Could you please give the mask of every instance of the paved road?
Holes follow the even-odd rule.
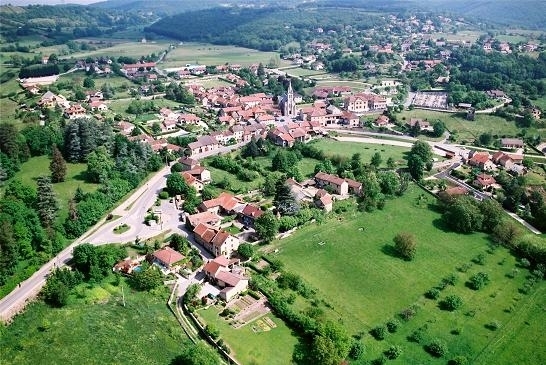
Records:
[[[211,258],[211,255],[193,240],[193,236],[188,234],[182,223],[178,221],[178,214],[173,205],[167,202],[163,203],[167,213],[163,215],[164,222],[162,227],[147,227],[142,224],[147,209],[154,204],[158,193],[165,185],[170,168],[166,166],[150,178],[147,183],[136,190],[131,196],[112,211],[112,215],[117,215],[121,217],[112,222],[107,222],[103,219],[62,251],[21,284],[9,294],[0,300],[0,321],[7,321],[31,299],[35,297],[46,282],[47,276],[54,267],[64,266],[72,257],[72,251],[74,247],[82,243],[87,242],[97,245],[109,243],[133,241],[136,237],[143,238],[153,237],[167,230],[182,234],[189,239],[205,258]],[[193,156],[194,159],[199,159],[213,155],[225,153],[241,147],[243,143],[225,147],[220,149]],[[132,229],[121,235],[113,235],[113,228],[123,223],[127,223]]]

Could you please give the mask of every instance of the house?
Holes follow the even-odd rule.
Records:
[[[87,111],[82,105],[78,104],[73,104],[64,111],[65,116],[70,119],[74,119],[84,117],[86,116]]]
[[[66,107],[68,102],[66,98],[60,95],[57,95],[51,92],[52,91],[48,91],[42,95],[38,102],[37,101],[38,106],[45,108],[49,108],[54,107],[58,105],[62,107]]]
[[[494,153],[491,159],[493,163],[504,167],[506,171],[507,170],[510,171],[514,165],[515,164],[511,157],[503,152],[499,151],[499,152]]]
[[[426,120],[419,119],[415,118],[410,118],[410,120],[405,124],[410,128],[414,128],[412,127],[418,126],[420,131],[423,132],[433,132],[434,130],[432,125]]]
[[[319,187],[330,187],[336,194],[341,195],[348,195],[349,190],[349,186],[346,180],[335,175],[331,175],[323,172],[320,172],[315,175],[315,181]]]
[[[527,110],[535,120],[539,120],[540,119],[542,114],[541,110],[535,107],[534,107],[527,109]]]
[[[481,169],[486,171],[490,170],[494,170],[496,167],[494,163],[490,160],[490,156],[488,152],[472,152],[470,158],[467,163],[471,166],[475,166],[480,168]]]
[[[184,256],[182,254],[168,246],[164,246],[164,247],[156,251],[152,255],[153,261],[163,267],[170,270],[176,266],[175,264],[183,260]]]
[[[188,157],[183,157],[178,160],[178,161],[182,166],[183,171],[186,171],[191,170],[198,166],[200,166],[200,164],[198,160],[195,160]]]
[[[219,256],[231,257],[235,253],[238,248],[240,243],[239,239],[228,232],[220,228],[216,228],[205,223],[201,223],[195,227],[193,231],[195,240],[216,257]]]
[[[333,207],[333,201],[332,197],[327,191],[323,189],[319,189],[316,193],[314,202],[316,207],[323,210],[328,213],[328,212],[332,211]]]
[[[143,62],[145,63],[129,64],[124,64],[121,70],[124,73],[129,76],[141,72],[143,73],[155,70],[156,66],[156,62]]]
[[[218,213],[220,212],[224,214],[233,214],[243,209],[244,203],[230,194],[226,192],[222,192],[218,197],[210,200],[205,201],[200,204],[198,208],[201,211],[208,211]]]
[[[493,176],[483,173],[477,176],[473,183],[473,185],[483,190],[486,190],[492,187],[492,185],[496,183],[496,181]]]
[[[456,187],[451,187],[439,192],[438,195],[442,200],[446,201],[450,201],[456,198],[461,196],[468,195],[469,191],[464,187],[458,186],[454,186]]]
[[[128,257],[128,258],[125,259],[120,261],[114,265],[113,270],[115,272],[126,274],[131,274],[135,268],[135,267],[139,266],[140,262],[137,260],[132,259]]]
[[[255,220],[262,216],[264,213],[260,208],[254,205],[250,204],[246,204],[242,211],[239,214],[242,223],[246,226],[250,227],[254,227]]]
[[[97,101],[93,101],[88,105],[90,106],[92,111],[94,111],[103,112],[108,110],[108,106],[103,102],[99,100],[95,100]]]
[[[232,265],[230,269],[230,262],[225,256],[219,256],[205,264],[203,270],[208,281],[221,288],[219,295],[224,301],[228,302],[241,293],[248,289],[248,278],[244,276],[244,269]]]
[[[523,148],[524,146],[524,142],[522,139],[514,138],[502,138],[501,141],[501,148],[512,149]]]
[[[194,155],[206,152],[213,151],[221,147],[218,142],[214,137],[207,135],[200,137],[197,141],[187,144],[190,151],[190,155]]]
[[[214,227],[219,227],[222,219],[220,216],[213,212],[206,211],[191,215],[187,214],[186,217],[186,221],[189,225],[191,229],[196,227],[202,223],[207,224]]]
[[[209,170],[202,166],[196,166],[190,170],[187,170],[184,172],[192,176],[204,184],[207,184],[211,182],[211,174]]]
[[[363,187],[362,183],[359,182],[351,179],[346,178],[345,181],[347,182],[348,186],[348,192],[351,194],[358,195],[362,195],[362,187]]]
[[[387,127],[390,121],[388,117],[388,116],[382,114],[378,117],[377,118],[374,123],[377,127]]]
[[[135,128],[135,125],[131,123],[124,121],[120,121],[117,125],[117,129],[118,129],[120,133],[127,136],[131,134]]]
[[[496,89],[492,89],[494,90],[490,90],[486,91],[486,95],[491,98],[498,99],[506,99],[507,97],[507,96],[504,92],[504,91]]]
[[[375,111],[384,110],[387,108],[387,99],[379,95],[366,93],[362,93],[351,96],[345,99],[344,104],[345,110],[356,113],[363,113],[371,111]]]
[[[181,175],[184,179],[188,186],[193,187],[197,192],[201,192],[203,190],[204,184],[203,182],[199,180],[188,172],[180,172]]]

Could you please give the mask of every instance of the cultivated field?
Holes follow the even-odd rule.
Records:
[[[115,44],[110,47],[101,48],[93,51],[84,51],[70,54],[70,55],[61,57],[61,58],[74,59],[79,59],[89,57],[99,57],[104,56],[117,57],[121,56],[134,57],[136,58],[154,53],[157,55],[168,48],[169,44],[168,42],[149,43],[131,42],[125,42],[123,43]]]
[[[161,65],[162,68],[169,68],[182,67],[188,64],[215,65],[222,65],[226,63],[248,66],[252,64],[262,63],[266,66],[272,58],[277,59],[279,55],[275,52],[265,52],[234,46],[224,46],[208,44],[192,43],[185,43],[178,45],[175,49],[170,51],[165,60]]]
[[[76,294],[70,297],[70,303],[61,309],[52,309],[43,303],[38,302],[28,307],[25,313],[15,318],[8,330],[0,327],[0,363],[5,364],[114,364],[138,363],[147,364],[167,364],[180,353],[187,339],[174,317],[165,305],[168,295],[168,290],[163,288],[152,293],[133,292],[124,284],[126,306],[122,305],[121,287],[106,282],[94,287],[83,284],[76,289]]]
[[[284,262],[286,269],[300,275],[326,298],[351,334],[364,333],[364,342],[367,349],[365,358],[371,360],[376,358],[393,343],[403,347],[403,355],[392,364],[445,364],[447,360],[431,358],[422,347],[435,337],[448,342],[449,358],[462,354],[479,363],[499,363],[495,356],[486,362],[506,336],[522,339],[513,343],[514,348],[520,347],[534,359],[546,359],[546,344],[542,338],[531,345],[523,339],[537,331],[543,318],[542,311],[533,310],[543,305],[546,285],[541,281],[529,295],[518,293],[526,279],[526,270],[520,268],[514,279],[505,276],[517,267],[515,258],[504,249],[490,250],[488,237],[483,234],[461,235],[446,230],[440,215],[430,208],[436,200],[417,187],[411,187],[404,197],[388,201],[384,210],[371,213],[348,212],[336,219],[331,219],[319,226],[311,225],[304,227],[288,238],[274,244],[279,251],[274,257]],[[437,301],[424,298],[423,293],[451,274],[455,274],[458,280],[455,286],[449,286],[441,292],[440,300],[451,294],[457,294],[463,298],[464,306],[455,312],[441,311]],[[378,341],[366,334],[371,328],[385,323],[409,306],[414,306],[417,314],[407,322],[403,322],[397,333],[387,335],[385,341]],[[418,244],[416,259],[408,263],[393,255],[392,239],[400,231],[408,231],[416,236]],[[468,289],[465,284],[469,277],[479,271],[487,272],[492,280],[488,287],[479,291]],[[422,343],[409,342],[405,337],[422,326],[426,327]],[[504,364],[514,363],[512,352],[504,352]],[[485,256],[483,265],[471,262],[480,254]],[[501,327],[494,331],[486,326],[497,320]],[[465,263],[471,267],[465,272],[457,271]],[[523,324],[529,322],[529,331]]]
[[[204,319],[207,324],[213,324],[220,332],[221,336],[231,349],[234,356],[244,365],[258,364],[279,365],[283,365],[290,364],[293,351],[298,341],[292,334],[292,332],[284,323],[284,322],[270,313],[266,316],[275,323],[276,327],[266,331],[254,331],[253,327],[258,328],[255,321],[237,329],[232,326],[223,318],[218,315],[219,311],[216,307],[210,307],[207,309],[198,311],[198,314]]]

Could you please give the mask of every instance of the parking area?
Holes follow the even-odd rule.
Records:
[[[447,96],[448,96],[446,92],[416,92],[411,105],[430,108],[441,109],[448,109],[447,100]]]

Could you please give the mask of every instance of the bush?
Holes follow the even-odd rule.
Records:
[[[453,311],[459,308],[463,305],[463,301],[462,298],[456,295],[449,295],[442,301],[441,306],[444,309],[449,311]]]
[[[415,330],[409,335],[408,334],[407,340],[411,342],[420,343],[424,340],[425,332],[426,334],[427,327],[425,326],[426,327],[421,327]]]
[[[492,331],[496,331],[497,330],[502,326],[500,322],[496,320],[494,320],[485,325],[486,328]]]
[[[480,254],[471,260],[473,261],[473,262],[480,265],[484,265],[485,263],[485,256],[484,254]]]
[[[163,191],[160,192],[158,196],[160,200],[161,199],[167,199],[169,198],[169,194],[168,192],[163,190]]]
[[[425,293],[425,297],[429,299],[435,300],[439,298],[440,294],[441,293],[439,289],[435,288],[432,288]]]
[[[370,331],[370,333],[375,339],[380,341],[384,339],[386,335],[387,331],[386,327],[384,326],[377,326]]]
[[[443,279],[441,280],[447,284],[453,286],[457,283],[458,279],[458,277],[454,272]]]
[[[439,339],[433,339],[425,348],[427,352],[429,352],[432,356],[437,357],[439,358],[444,356],[448,353],[448,349],[447,344],[443,341]]]
[[[385,355],[388,359],[393,360],[401,356],[402,352],[402,348],[400,346],[396,345],[392,345],[386,352],[385,350]]]
[[[416,312],[414,308],[406,308],[399,314],[401,318],[405,321],[408,321],[415,316]]]
[[[212,325],[211,324],[207,324],[205,328],[205,333],[213,339],[215,340],[220,337],[219,336],[220,333],[218,329]]]
[[[396,319],[393,318],[387,322],[386,326],[389,333],[396,333],[400,325],[400,322]]]
[[[479,290],[486,286],[490,281],[488,274],[484,272],[478,272],[471,277],[468,282],[468,286],[472,289],[475,290]]]
[[[372,365],[383,365],[387,362],[387,358],[383,355],[376,359],[375,358],[372,362],[371,361]]]
[[[349,352],[349,357],[354,360],[357,360],[364,354],[365,350],[364,344],[360,341],[354,339]]]

